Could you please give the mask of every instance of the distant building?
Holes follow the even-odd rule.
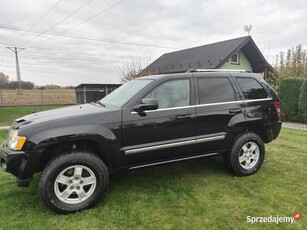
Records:
[[[242,69],[257,73],[263,73],[266,69],[272,71],[272,66],[268,63],[251,37],[251,36],[244,37],[233,39],[215,43],[192,48],[186,49],[164,54],[148,66],[142,71],[154,74],[182,73],[192,69]]]
[[[88,103],[95,101],[97,101],[101,99],[122,85],[120,84],[81,84],[75,87],[76,96],[76,100],[77,104],[81,104]]]

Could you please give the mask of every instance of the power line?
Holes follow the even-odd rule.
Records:
[[[14,44],[23,37],[29,32],[41,21],[55,8],[57,7],[57,5],[63,0],[60,0],[55,4],[45,13],[31,26],[28,30],[15,40],[12,44]]]
[[[28,44],[28,43],[33,41],[34,40],[35,40],[40,37],[44,34],[52,29],[61,23],[66,20],[70,17],[75,14],[89,4],[94,0],[90,0],[76,10],[71,13],[55,24],[50,27],[42,33],[41,34],[26,42],[22,43],[22,45]]]
[[[35,58],[36,61],[42,61],[42,59],[37,59],[39,58],[43,58],[48,59],[48,63],[50,59],[51,60],[58,60],[58,61],[54,63],[59,63],[59,60],[63,60],[82,61],[96,63],[110,62],[111,63],[122,63],[122,61],[110,60],[106,60],[102,58],[108,58],[108,56],[93,58],[90,56],[76,57],[78,56],[71,57],[61,56],[55,55],[57,56],[36,54],[30,53],[31,54],[25,53],[22,56],[26,57]],[[121,57],[124,58],[126,57]]]
[[[69,34],[64,34],[58,33],[57,34],[49,32],[45,34],[53,35],[61,37],[76,39],[91,41],[100,42],[112,43],[116,44],[127,45],[139,46],[146,47],[154,48],[158,48],[174,50],[177,49],[173,47],[161,46],[154,45],[143,43],[123,42],[115,40],[105,38],[101,38],[84,36]],[[0,28],[12,30],[23,31],[27,30],[21,27],[16,27],[16,26],[0,24]],[[41,33],[43,32],[37,30],[35,31],[33,30],[29,32],[32,33]]]
[[[72,57],[58,56],[42,55],[28,54],[24,54],[24,56],[33,57],[37,57],[50,59],[59,60],[70,60],[77,61],[75,60],[81,61],[96,62],[94,61],[99,62],[115,62],[122,63],[118,61],[114,61],[94,59],[92,57],[92,59],[77,57]]]
[[[122,3],[127,0],[122,0],[118,2],[109,7],[98,13],[77,24],[67,29],[62,31],[57,34],[46,39],[41,42],[40,42],[35,45],[40,44],[59,35],[69,31],[77,27],[86,22],[91,20],[96,17],[110,10],[116,6]]]
[[[45,56],[50,54],[52,55],[56,54],[56,57],[63,57],[63,55],[74,55],[74,57],[78,57],[79,56],[84,57],[88,57],[93,58],[91,57],[102,58],[106,57],[117,58],[136,58],[136,56],[128,55],[124,55],[120,54],[116,55],[117,54],[101,53],[92,53],[88,52],[76,51],[60,49],[54,49],[35,47],[30,47],[32,48],[28,48],[28,54],[30,49],[30,54],[41,55],[37,53],[37,50],[43,51],[47,51],[47,55],[45,52]],[[145,56],[137,56],[137,58],[147,59],[151,57]],[[2,51],[0,51],[0,53],[5,53]],[[1,44],[0,46],[1,48]],[[31,51],[32,49],[32,53]]]
[[[7,49],[5,49],[5,53],[4,51],[1,61],[1,65],[0,63],[1,66],[3,62],[7,52]]]
[[[3,65],[2,68],[7,67],[9,67],[9,65],[11,62],[13,58],[13,56],[9,56],[7,60]]]

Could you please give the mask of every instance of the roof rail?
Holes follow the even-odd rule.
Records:
[[[186,73],[199,72],[244,72],[251,73],[251,71],[245,70],[228,69],[191,69],[187,71],[186,72]]]

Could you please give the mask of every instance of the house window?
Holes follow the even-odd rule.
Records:
[[[240,62],[239,57],[239,53],[234,53],[232,57],[231,58],[231,64],[239,64],[239,60]]]

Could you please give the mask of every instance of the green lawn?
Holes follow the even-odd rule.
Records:
[[[263,166],[259,172],[249,177],[234,177],[225,170],[220,157],[206,158],[193,161],[177,163],[171,165],[140,169],[111,175],[109,189],[106,196],[95,208],[70,215],[57,215],[46,209],[40,200],[37,191],[39,175],[35,176],[29,188],[16,188],[14,176],[0,171],[0,229],[120,229],[306,229],[307,223],[307,182],[307,131],[303,131],[291,129],[282,129],[280,137],[275,141],[266,146],[266,158]],[[302,218],[293,224],[283,223],[278,224],[272,223],[247,223],[247,216],[292,216],[297,211],[302,214]],[[4,131],[0,131],[0,141],[4,140],[6,135]]]
[[[11,125],[11,124],[14,120],[23,116],[31,113],[36,111],[40,111],[52,109],[62,107],[65,105],[47,105],[45,106],[30,106],[10,107],[0,107],[0,126],[4,126]]]

